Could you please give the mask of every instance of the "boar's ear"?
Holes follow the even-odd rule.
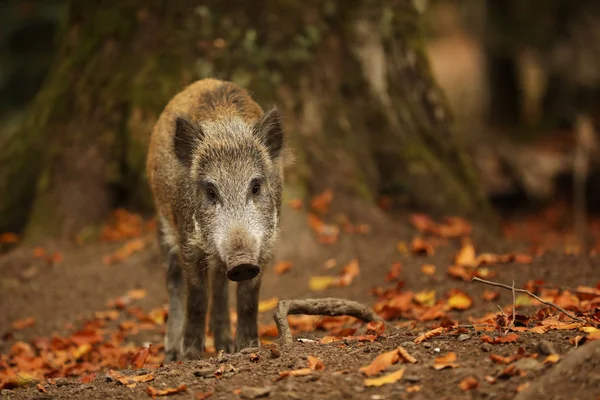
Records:
[[[175,153],[180,162],[187,167],[190,167],[192,162],[192,157],[194,149],[203,138],[203,132],[201,126],[187,117],[180,117],[175,118],[175,124],[174,147]]]
[[[259,122],[255,125],[254,130],[255,134],[257,134],[268,148],[272,159],[278,158],[284,146],[284,135],[281,124],[281,117],[279,111],[276,107],[273,107],[265,113]]]

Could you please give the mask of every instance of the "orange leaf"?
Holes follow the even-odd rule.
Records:
[[[301,209],[303,205],[303,203],[301,199],[293,199],[289,201],[289,205],[292,209],[297,210]]]
[[[400,356],[397,349],[381,354],[374,359],[369,365],[359,368],[359,371],[368,376],[372,376],[377,374],[384,370],[390,366],[397,363],[399,360]]]
[[[197,400],[205,400],[212,396],[214,393],[213,391],[209,391],[207,392],[199,392],[194,395],[194,398]],[[241,391],[240,392],[241,394]]]
[[[291,376],[304,376],[312,374],[313,370],[309,368],[300,368],[302,369],[283,371],[279,372],[279,376],[278,380],[281,379]]]
[[[290,270],[293,264],[289,261],[280,261],[274,268],[275,272],[280,275]]]
[[[457,359],[456,353],[452,352],[450,352],[442,356],[440,356],[434,359],[433,369],[440,370],[446,368],[455,368],[459,366],[453,362]]]
[[[5,233],[0,234],[0,244],[13,244],[18,243],[19,240],[18,235],[14,234],[16,233],[7,232]]]
[[[366,330],[366,334],[372,334],[378,337],[385,331],[385,323],[382,321],[372,321],[367,324]]]
[[[470,281],[474,274],[472,271],[467,271],[467,269],[463,266],[457,265],[453,265],[449,267],[448,268],[447,273],[452,277],[464,280],[465,281]]]
[[[434,248],[432,244],[418,237],[415,237],[412,242],[411,245],[411,249],[414,254],[418,254],[433,255],[434,253]]]
[[[146,297],[147,293],[148,292],[144,289],[135,289],[127,291],[127,295],[128,297],[133,300],[138,300],[143,298]]]
[[[466,310],[472,306],[473,300],[465,293],[461,291],[455,290],[451,292],[451,295],[447,302],[450,309],[459,310]]]
[[[414,341],[417,345],[433,337],[441,335],[444,331],[444,327],[438,327],[423,334],[417,337]]]
[[[143,239],[139,238],[138,239],[134,239],[127,242],[113,254],[104,257],[104,264],[111,265],[120,262],[128,258],[133,254],[142,250],[146,245],[146,243]]]
[[[560,355],[558,354],[550,354],[544,359],[543,363],[546,364],[553,364],[557,363],[560,359]]]
[[[412,393],[421,391],[422,387],[422,385],[413,385],[406,387],[405,390],[408,393]]]
[[[397,280],[402,270],[402,264],[398,262],[394,262],[396,263],[393,263],[385,279],[386,281],[390,281]]]
[[[312,370],[322,370],[325,368],[324,364],[321,360],[316,357],[308,355],[310,356],[307,357],[308,361],[308,367]]]
[[[155,389],[153,386],[148,386],[146,389],[147,394],[151,396],[153,398],[160,396],[164,396],[183,392],[187,390],[187,386],[184,384],[176,388],[159,389]]]
[[[483,342],[492,343],[490,344],[510,343],[515,342],[519,339],[519,335],[513,333],[505,336],[499,336],[495,338],[491,338],[490,336],[486,335],[482,336],[481,339]]]
[[[493,301],[497,299],[500,295],[499,292],[486,289],[484,289],[484,291],[482,295],[483,300],[488,301]]]
[[[93,382],[96,376],[96,373],[92,373],[84,375],[79,379],[80,384],[81,383],[88,383]]]
[[[333,192],[330,190],[326,190],[320,194],[313,197],[311,201],[311,208],[319,213],[324,214],[328,211],[330,205],[333,199]]]
[[[47,391],[43,385],[39,383],[36,386],[37,390],[43,393],[47,393]]]
[[[146,360],[149,354],[150,349],[151,345],[147,347],[143,348],[135,354],[132,360],[132,369],[139,369],[143,367]]]
[[[354,278],[360,274],[360,268],[357,259],[352,259],[342,270],[342,275],[339,280],[338,286],[343,287],[350,285]]]
[[[363,384],[368,387],[378,387],[387,384],[395,383],[403,377],[406,368],[402,368],[398,370],[382,376],[377,378],[365,379]]]
[[[407,350],[400,346],[397,349],[398,353],[402,359],[409,363],[417,363],[417,359],[410,355],[407,351]]]
[[[464,379],[459,383],[459,387],[464,391],[475,389],[479,386],[479,382],[478,381],[475,377],[469,376]]]
[[[261,359],[260,358],[259,354],[255,353],[251,353],[253,354],[250,354],[250,361],[253,362],[257,362]]]
[[[472,267],[476,266],[475,261],[475,250],[471,242],[466,239],[463,243],[462,247],[456,257],[455,263],[459,265],[468,267]]]
[[[421,266],[421,272],[426,275],[428,276],[432,276],[435,274],[436,270],[436,266],[431,264],[425,264]]]
[[[35,324],[36,320],[35,317],[29,317],[24,319],[15,321],[12,323],[12,327],[16,330],[22,330],[31,327]]]

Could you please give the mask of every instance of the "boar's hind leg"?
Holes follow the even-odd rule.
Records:
[[[214,336],[215,346],[217,352],[223,350],[226,352],[233,352],[233,346],[231,338],[229,307],[228,279],[225,274],[225,266],[222,264],[211,266],[212,279],[211,284],[212,297],[211,301],[210,328]]]
[[[238,318],[236,333],[236,350],[239,351],[245,348],[259,346],[258,337],[257,318],[260,286],[262,273],[256,277],[247,281],[242,281],[238,283],[237,292],[237,320]]]
[[[183,275],[178,254],[167,253],[168,270],[167,273],[167,284],[169,300],[169,310],[167,322],[165,342],[165,362],[177,361],[181,356],[183,326],[184,300],[184,294]]]
[[[202,257],[196,265],[188,265],[184,266],[185,285],[185,304],[183,349],[187,358],[199,358],[204,351],[205,339],[206,318],[208,302],[208,291],[209,287],[208,276],[208,264],[206,258]]]

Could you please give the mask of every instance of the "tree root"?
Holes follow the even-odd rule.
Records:
[[[354,301],[336,298],[322,298],[320,299],[307,299],[285,300],[279,301],[273,316],[278,330],[278,333],[283,345],[290,345],[294,343],[290,328],[287,320],[287,316],[292,314],[339,316],[345,315],[354,317],[365,322],[378,321],[384,320],[366,306]]]

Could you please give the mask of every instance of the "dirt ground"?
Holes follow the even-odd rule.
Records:
[[[0,257],[0,384],[10,368],[18,378],[1,391],[1,399],[125,399],[150,398],[148,391],[186,386],[170,398],[223,399],[248,398],[297,399],[492,399],[541,398],[536,384],[543,382],[543,399],[600,399],[600,340],[592,340],[600,318],[600,296],[588,294],[566,308],[579,315],[578,306],[595,301],[586,323],[564,330],[572,321],[561,316],[558,328],[537,334],[530,329],[555,312],[538,304],[528,304],[518,297],[516,329],[493,326],[491,332],[474,328],[475,320],[491,313],[500,316],[499,305],[510,322],[513,295],[511,291],[454,278],[446,273],[464,243],[458,238],[444,239],[418,231],[409,221],[410,215],[389,215],[380,210],[345,203],[343,208],[334,201],[325,220],[338,221],[341,212],[354,224],[366,223],[371,229],[366,233],[347,233],[343,228],[335,244],[322,244],[308,226],[306,212],[285,206],[282,230],[275,261],[291,261],[291,270],[279,275],[272,269],[264,276],[261,300],[330,297],[352,299],[376,308],[390,292],[389,299],[407,292],[415,295],[390,328],[367,339],[364,326],[349,319],[321,318],[321,329],[296,327],[296,337],[311,340],[281,347],[273,336],[272,309],[260,314],[262,348],[235,354],[209,354],[206,359],[161,365],[164,324],[160,313],[167,301],[163,268],[152,232],[142,236],[146,247],[110,266],[103,259],[123,246],[123,242],[80,245],[45,243],[46,253],[60,252],[62,259],[53,263],[32,255],[34,249],[22,246]],[[530,262],[496,263],[486,266],[489,279],[524,289],[540,279],[547,287],[572,288],[584,287],[600,289],[599,257],[588,259],[566,254],[566,248],[555,243],[541,255],[535,255]],[[67,341],[57,338],[74,337],[82,328],[96,330],[103,338],[119,336],[118,347],[127,359],[119,361],[121,375],[132,376],[151,374],[152,381],[123,385],[111,370],[120,369],[95,357],[100,342],[77,342],[87,355],[70,356],[70,372],[63,378],[60,367],[44,365],[45,376],[21,372],[41,355]],[[368,387],[359,368],[370,364],[379,354],[395,350],[399,345],[418,361],[391,365],[375,378],[404,369],[402,379],[380,386]],[[531,251],[533,242],[517,238],[513,241],[476,228],[470,236],[478,253],[525,253]],[[308,284],[314,276],[339,276],[352,259],[356,259],[361,271],[348,285],[316,291]],[[306,368],[309,356],[320,358],[325,368],[304,375],[280,378],[280,372]],[[154,344],[142,369],[131,369],[131,357],[147,343]],[[414,237],[422,237],[433,246],[433,254],[415,254],[411,244]],[[445,307],[446,302],[456,293],[465,293],[473,302],[465,307]],[[341,327],[359,327],[355,334],[326,344],[320,341],[323,336],[340,336]],[[436,369],[434,359],[454,353],[457,359],[448,368]],[[417,344],[414,340],[426,331],[443,326],[444,333]],[[485,337],[500,338],[516,333],[518,340],[495,344],[487,343]],[[129,293],[130,303],[116,309],[114,299]],[[396,279],[386,279],[394,263],[402,264]],[[434,309],[441,312],[432,319],[424,318],[421,311]],[[96,314],[114,309],[113,318]],[[144,295],[134,296],[130,290],[143,289]],[[18,324],[31,316],[35,322]],[[77,375],[94,371],[83,380]]]

